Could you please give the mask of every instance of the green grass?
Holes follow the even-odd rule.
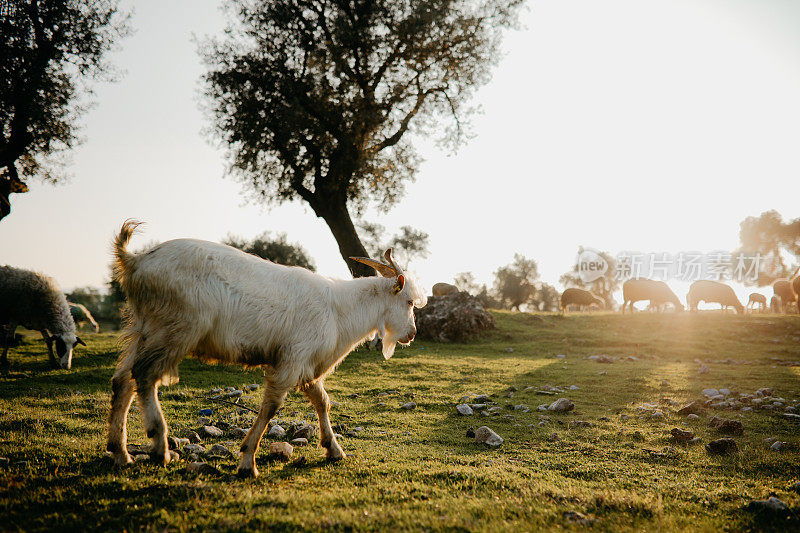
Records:
[[[705,442],[718,436],[707,426],[711,411],[695,423],[678,417],[670,407],[664,422],[639,417],[638,405],[667,398],[682,403],[698,398],[700,389],[725,387],[746,393],[767,386],[789,401],[800,399],[800,318],[793,316],[735,316],[716,313],[619,316],[610,314],[538,315],[499,312],[496,331],[475,342],[458,346],[417,341],[385,363],[379,353],[360,350],[350,355],[326,383],[332,399],[342,404],[331,411],[334,424],[366,428],[357,436],[339,441],[350,457],[338,464],[326,464],[317,443],[294,451],[306,464],[267,463],[263,442],[259,458],[260,479],[235,480],[236,459],[217,461],[224,477],[186,474],[182,460],[162,469],[143,462],[119,471],[104,456],[105,426],[116,347],[114,334],[84,335],[90,347],[78,350],[71,371],[50,371],[42,342],[33,337],[11,352],[12,375],[0,378],[0,455],[13,463],[0,469],[0,529],[229,530],[275,529],[376,530],[497,530],[581,529],[563,519],[564,511],[580,511],[596,520],[592,528],[610,531],[796,529],[800,496],[789,488],[800,479],[800,424],[768,411],[723,413],[744,422],[745,435],[737,438],[741,453],[731,457],[710,457],[701,446],[672,446],[666,438],[672,426],[693,429]],[[199,408],[213,406],[223,415],[230,410],[201,399],[211,388],[260,383],[262,372],[184,361],[180,384],[162,389],[162,404],[173,435],[196,427]],[[536,406],[555,399],[521,389],[548,384],[580,387],[562,395],[576,402],[575,413],[553,416],[542,428]],[[748,501],[774,494],[790,505],[796,514],[785,522],[765,521],[742,508]],[[487,393],[504,409],[498,417],[457,417],[454,407],[461,395]],[[500,449],[489,449],[464,436],[468,427],[487,424],[506,439]],[[301,394],[293,393],[276,418],[314,420],[313,410]],[[129,422],[129,442],[146,443],[138,411],[133,410]],[[639,358],[603,365],[585,358],[596,353]],[[771,435],[793,444],[788,452],[776,453],[762,442]],[[568,428],[569,420],[591,420],[592,428]],[[259,403],[260,389],[242,401],[254,409]],[[413,412],[397,409],[411,398],[419,405]],[[506,405],[527,404],[529,413],[506,409]],[[511,399],[502,396],[511,384],[519,389]],[[655,454],[669,445],[676,451],[663,457]],[[711,372],[697,374],[701,359]],[[381,399],[376,393],[389,390],[399,391]],[[550,434],[557,432],[562,440],[551,443]]]

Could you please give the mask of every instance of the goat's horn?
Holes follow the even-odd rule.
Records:
[[[396,273],[400,273],[402,269],[401,270],[393,260],[392,255],[392,248],[388,248],[384,253],[384,257],[390,266],[394,269]]]
[[[369,266],[373,268],[379,273],[385,277],[393,277],[397,275],[397,272],[390,266],[384,264],[380,262],[369,258],[357,257],[350,257],[350,259],[361,263]]]

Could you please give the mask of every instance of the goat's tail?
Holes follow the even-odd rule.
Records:
[[[121,286],[125,292],[129,277],[132,271],[134,255],[127,250],[127,245],[135,232],[137,227],[143,223],[132,219],[128,219],[123,224],[113,243],[113,252],[114,256],[113,271],[113,277]]]

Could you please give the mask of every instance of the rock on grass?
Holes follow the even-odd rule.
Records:
[[[469,416],[474,414],[473,410],[469,405],[465,404],[460,404],[456,406],[456,409],[459,415],[465,416]]]
[[[785,503],[775,496],[772,496],[764,500],[753,500],[749,502],[745,508],[750,511],[780,516],[787,515],[789,512],[789,508]]]
[[[677,442],[683,444],[687,443],[691,441],[695,438],[694,432],[685,430],[681,430],[680,428],[673,428],[670,433],[673,439]]]
[[[547,406],[547,410],[558,412],[568,412],[574,409],[575,406],[573,402],[565,398],[560,398]]]
[[[205,436],[210,437],[222,437],[224,434],[222,430],[215,426],[209,425],[205,425],[201,427],[201,431]]]
[[[486,444],[492,447],[497,447],[501,445],[505,440],[487,426],[483,426],[475,430],[475,443],[481,443]]]
[[[742,422],[734,420],[715,417],[709,421],[709,425],[715,428],[718,432],[729,435],[742,435],[744,432],[744,427]]]
[[[706,444],[706,451],[711,455],[727,455],[738,452],[738,447],[734,439],[730,438],[720,438],[722,439],[713,440]]]
[[[276,442],[270,444],[269,449],[269,459],[276,460],[284,462],[288,462],[291,458],[293,451],[293,447],[291,444],[284,442]]]
[[[207,463],[203,462],[193,462],[186,465],[186,472],[193,473],[211,475],[221,475],[222,473],[219,469]]]

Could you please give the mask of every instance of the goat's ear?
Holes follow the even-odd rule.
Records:
[[[405,279],[403,275],[401,274],[397,276],[396,281],[392,289],[393,294],[397,294],[402,291],[405,283]]]
[[[76,345],[79,344],[85,346],[86,346],[85,342],[81,339],[79,338],[81,337],[76,337]]]

